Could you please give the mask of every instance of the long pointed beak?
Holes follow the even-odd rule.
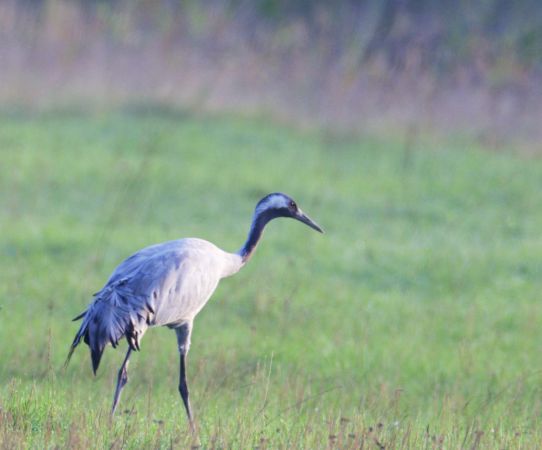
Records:
[[[302,211],[299,209],[297,213],[294,217],[296,219],[312,228],[317,231],[324,234],[324,230],[315,222]]]

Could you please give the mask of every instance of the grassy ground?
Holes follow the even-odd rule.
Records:
[[[222,117],[204,118],[158,111],[152,114],[130,113],[95,116],[0,117],[0,445],[7,448],[84,447],[100,448],[185,447],[198,443],[189,433],[177,388],[178,358],[174,333],[166,329],[149,330],[143,341],[141,353],[132,356],[129,381],[120,404],[121,413],[112,423],[107,419],[115,381],[124,351],[107,349],[97,378],[92,377],[87,347],[79,348],[66,372],[61,367],[77,326],[69,320],[81,312],[118,262],[142,246],[182,236],[205,237],[227,250],[237,250],[245,239],[253,206],[263,194],[278,190],[289,193],[328,232],[323,236],[293,221],[273,221],[251,263],[235,277],[225,280],[196,321],[189,363],[189,382],[203,448],[534,448],[541,445],[542,383],[542,301],[542,161],[489,153],[461,141],[405,144],[395,137],[354,139],[321,132],[297,132],[258,120]]]

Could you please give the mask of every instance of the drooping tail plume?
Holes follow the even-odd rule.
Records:
[[[134,350],[139,350],[140,339],[148,324],[148,314],[142,314],[137,312],[132,308],[125,292],[109,287],[96,294],[96,299],[87,310],[72,320],[84,319],[74,339],[69,351],[65,364],[67,366],[75,349],[80,344],[81,339],[90,347],[93,372],[97,372],[105,346],[109,343],[115,348],[118,344],[119,340],[126,336],[129,346]],[[149,306],[147,313],[152,311]]]

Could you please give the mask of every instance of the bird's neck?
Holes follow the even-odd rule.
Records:
[[[278,216],[273,211],[269,210],[254,215],[250,230],[246,241],[242,248],[238,252],[242,259],[243,264],[247,262],[253,254],[256,247],[261,238],[264,229],[268,222]]]

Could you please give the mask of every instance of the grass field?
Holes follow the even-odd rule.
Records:
[[[144,245],[190,235],[208,239],[227,250],[237,250],[244,241],[255,202],[267,192],[285,191],[327,231],[323,236],[291,220],[273,221],[251,263],[236,276],[224,281],[196,321],[189,360],[189,383],[202,448],[536,448],[542,445],[542,161],[487,152],[461,139],[408,142],[396,136],[356,138],[315,131],[297,131],[259,119],[197,116],[158,110],[96,115],[0,116],[0,446],[7,448],[186,448],[199,442],[190,433],[177,389],[178,363],[175,334],[165,328],[149,330],[142,343],[142,351],[131,358],[130,380],[121,398],[120,413],[111,424],[108,413],[124,349],[106,350],[97,378],[92,375],[87,346],[79,347],[66,371],[61,368],[78,325],[70,322],[86,305],[121,260]]]

